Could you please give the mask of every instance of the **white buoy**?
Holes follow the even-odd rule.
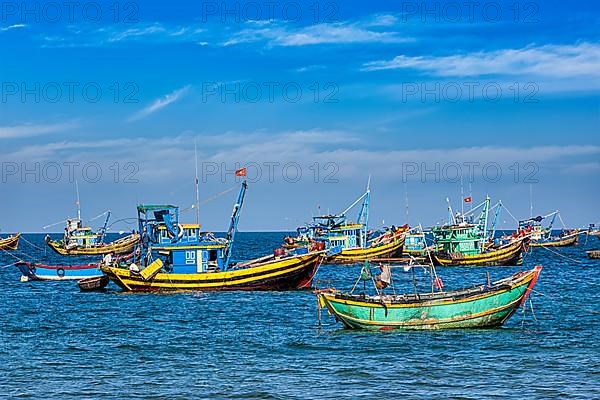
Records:
[[[20,282],[28,282],[29,280],[29,278],[27,276],[23,275],[20,278]]]

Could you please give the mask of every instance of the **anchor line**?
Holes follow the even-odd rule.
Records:
[[[580,264],[584,264],[582,262],[569,257],[558,252],[553,250],[546,246],[542,245],[541,247],[557,255],[567,259],[573,262]]]
[[[47,250],[44,248],[42,248],[36,245],[29,241],[25,238],[22,235],[21,238],[23,240],[33,247],[39,250],[43,251]]]

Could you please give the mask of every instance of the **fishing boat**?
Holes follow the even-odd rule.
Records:
[[[586,252],[588,257],[588,258],[593,259],[600,259],[600,250],[591,250]]]
[[[135,251],[134,262],[125,267],[104,264],[101,269],[110,279],[126,291],[154,292],[167,291],[285,290],[309,288],[318,266],[327,254],[328,250],[310,251],[304,247],[289,252],[284,249],[276,249],[272,254],[245,262],[232,263],[232,251],[239,218],[242,208],[247,186],[244,180],[237,201],[234,206],[228,231],[225,238],[219,238],[212,234],[200,232],[199,226],[186,226],[179,223],[178,207],[171,205],[143,205],[138,207],[138,217],[141,234],[139,249]]]
[[[66,256],[90,256],[112,254],[128,254],[132,252],[135,244],[139,239],[139,234],[132,233],[109,243],[104,242],[108,227],[108,223],[111,215],[110,209],[91,219],[92,221],[103,216],[106,217],[103,226],[96,231],[88,226],[84,226],[81,216],[81,211],[78,186],[76,180],[77,208],[77,218],[68,218],[67,220],[45,226],[44,229],[61,223],[66,222],[63,236],[61,240],[52,240],[50,236],[46,235],[45,240],[46,244],[58,254]]]
[[[583,232],[577,229],[573,230],[567,230],[558,210],[543,216],[532,217],[528,219],[520,220],[518,223],[518,229],[523,230],[525,229],[531,232],[530,236],[531,240],[530,245],[532,247],[564,247],[577,245],[579,236]],[[558,236],[552,235],[554,223],[557,217],[558,217],[563,225],[563,228]],[[548,226],[542,226],[542,221],[549,219],[549,223]]]
[[[368,224],[371,194],[369,183],[366,192],[341,213],[316,216],[312,218],[312,223],[298,229],[299,235],[295,238],[285,237],[283,247],[289,249],[308,247],[313,249],[316,243],[324,243],[325,249],[340,249],[335,255],[327,258],[325,263],[336,264],[353,264],[370,259],[396,258],[401,256],[408,226],[398,227],[393,226],[372,232],[368,231]],[[356,222],[349,221],[346,214],[362,201],[362,203]]]
[[[48,246],[58,254],[66,256],[90,256],[111,254],[127,254],[132,252],[136,243],[139,241],[139,234],[133,233],[109,243],[102,242],[103,234],[93,233],[90,227],[81,227],[70,231],[62,240],[56,241],[51,239],[49,235],[45,236],[45,241]]]
[[[0,250],[17,250],[21,234],[17,233],[16,235],[7,237],[8,238],[0,238]]]
[[[22,276],[21,281],[27,281],[31,280],[38,281],[49,281],[80,280],[85,278],[100,277],[103,275],[99,268],[98,263],[94,263],[78,265],[47,265],[39,263],[34,263],[21,261],[15,264],[21,272]]]
[[[448,224],[432,228],[435,251],[431,254],[435,264],[443,266],[507,266],[522,265],[522,252],[527,250],[527,246],[529,242],[529,235],[523,231],[517,236],[510,238],[506,244],[494,240],[496,226],[502,205],[501,201],[494,206],[495,214],[491,228],[488,232],[488,220],[490,208],[490,199],[487,195],[485,201],[466,213],[453,213],[452,208],[448,205]],[[480,208],[481,212],[475,222],[474,218],[474,212]]]
[[[417,227],[409,229],[405,236],[405,240],[403,250],[403,254],[407,254],[413,256],[425,256],[427,252],[427,244],[425,234],[421,227]]]
[[[438,285],[440,291],[428,293],[389,294],[384,294],[383,290],[378,290],[376,295],[346,293],[333,289],[317,290],[316,293],[320,308],[326,307],[329,313],[334,315],[347,329],[361,329],[378,331],[393,330],[419,330],[481,328],[498,327],[505,323],[525,301],[535,285],[542,267],[537,265],[533,270],[519,272],[511,276],[492,283],[489,281],[481,285],[453,291],[443,291],[443,285]],[[437,283],[439,278],[435,278]]]
[[[558,236],[552,236],[536,242],[531,242],[530,245],[532,247],[564,247],[573,246],[577,245],[580,233],[582,232],[576,229],[571,231],[564,231]]]
[[[82,292],[103,291],[110,281],[106,275],[102,275],[97,277],[86,278],[78,281],[78,286]]]

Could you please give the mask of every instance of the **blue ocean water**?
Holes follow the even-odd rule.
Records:
[[[183,293],[162,295],[122,294],[114,285],[109,293],[80,293],[74,282],[19,282],[20,272],[13,266],[0,268],[0,396],[14,398],[126,398],[270,398],[274,399],[337,398],[415,398],[434,397],[474,399],[485,397],[508,398],[600,398],[600,359],[599,340],[600,260],[587,259],[584,249],[600,248],[600,240],[583,236],[579,246],[554,250],[558,255],[540,247],[532,250],[521,267],[475,268],[438,269],[448,290],[484,282],[488,270],[493,280],[539,264],[544,267],[532,298],[533,310],[518,313],[501,329],[426,332],[393,332],[371,333],[345,330],[323,311],[322,325],[318,326],[316,300],[311,291],[283,292]],[[18,252],[0,252],[0,267],[13,262],[13,255],[26,259],[53,263],[78,263],[78,259],[64,258],[44,249],[43,235],[25,235]],[[235,256],[240,260],[262,255],[280,245],[283,233],[239,233]],[[321,266],[316,278],[339,287],[351,287],[361,267],[357,266]],[[399,271],[395,277],[396,287],[412,290],[410,274]],[[418,277],[424,289],[428,278],[419,272]]]

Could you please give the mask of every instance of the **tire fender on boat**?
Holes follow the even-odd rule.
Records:
[[[63,268],[58,268],[56,272],[58,277],[63,278],[65,276],[65,272]]]

